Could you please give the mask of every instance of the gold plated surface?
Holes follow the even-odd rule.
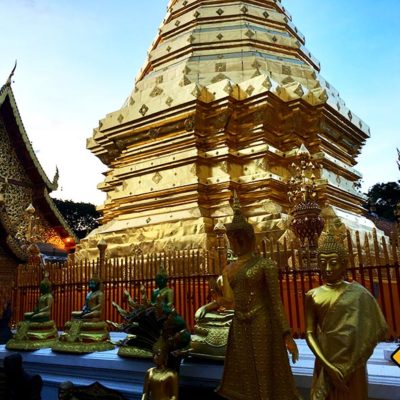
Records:
[[[273,230],[278,238],[286,233],[289,205],[286,196],[290,165],[303,143],[323,168],[317,182],[322,208],[332,206],[337,218],[347,225],[352,219],[359,229],[369,231],[373,229],[361,217],[363,199],[355,184],[361,177],[354,167],[356,158],[369,134],[369,127],[350,111],[334,87],[321,77],[319,63],[304,46],[305,38],[291,21],[290,14],[277,2],[268,2],[262,5],[249,1],[211,1],[169,2],[166,17],[124,106],[102,118],[86,146],[109,168],[98,188],[106,193],[107,199],[100,209],[103,213],[103,224],[82,241],[78,251],[78,258],[93,258],[97,255],[95,244],[101,236],[108,242],[108,257],[130,256],[136,252],[163,251],[190,248],[194,243],[205,248],[214,243],[212,228],[219,217],[225,222],[231,214],[228,201],[235,188],[257,233]]]

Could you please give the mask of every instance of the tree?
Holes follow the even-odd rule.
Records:
[[[397,204],[400,202],[400,181],[396,182],[378,183],[369,189],[367,194],[368,202],[370,209],[373,207],[375,208],[374,212],[380,217],[391,221],[395,221],[396,219],[394,212]]]
[[[90,203],[78,202],[74,202],[70,200],[53,199],[58,209],[71,228],[79,239],[84,238],[88,233],[94,229],[99,226],[98,220],[101,215],[96,209],[94,205]]]

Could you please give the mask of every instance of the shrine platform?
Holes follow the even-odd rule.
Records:
[[[32,352],[22,352],[25,370],[32,374],[40,374],[44,382],[42,400],[56,400],[59,384],[68,380],[77,385],[87,385],[97,381],[110,388],[115,389],[124,394],[129,400],[140,399],[145,371],[153,365],[150,360],[140,360],[117,357],[117,349],[84,355],[77,355],[54,353],[49,349],[43,349]],[[380,400],[400,400],[400,368],[390,361],[390,355],[396,348],[396,344],[386,343],[381,343],[376,348],[368,363],[369,391],[369,399]],[[218,386],[223,370],[223,362],[187,358],[182,365],[180,375],[180,385],[185,393],[193,400],[203,398],[212,399],[212,390]],[[299,349],[300,359],[292,368],[299,389],[305,400],[309,398],[309,393],[313,371],[314,357],[304,340],[296,340]],[[4,345],[0,345],[0,366],[3,359],[12,352],[6,350]],[[113,340],[118,340],[118,334],[112,334]],[[186,396],[182,396],[181,400],[186,400]],[[195,397],[201,393],[201,397]]]

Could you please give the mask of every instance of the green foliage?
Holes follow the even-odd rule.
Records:
[[[367,194],[369,207],[373,209],[375,208],[374,212],[380,217],[391,221],[395,221],[396,219],[394,212],[396,207],[396,204],[400,202],[400,181],[396,182],[378,183],[369,189]]]
[[[96,228],[99,224],[98,219],[101,215],[96,209],[94,205],[90,203],[78,202],[74,202],[70,200],[66,200],[54,199],[56,205],[62,215],[76,235],[80,239],[84,238],[89,232]]]

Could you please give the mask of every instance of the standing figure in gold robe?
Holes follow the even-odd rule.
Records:
[[[252,225],[247,222],[241,212],[240,205],[235,198],[234,205],[234,217],[232,223],[226,225],[227,233],[232,249],[237,257],[236,261],[228,265],[222,276],[222,287],[224,300],[234,303],[234,314],[229,334],[222,381],[217,391],[222,397],[232,400],[295,400],[299,398],[288,359],[287,348],[292,355],[293,363],[298,359],[298,351],[284,313],[279,291],[277,266],[271,261],[255,254],[255,235]]]
[[[347,252],[340,244],[336,242],[332,235],[328,235],[326,241],[318,250],[319,263],[325,284],[309,291],[306,295],[306,340],[316,359],[310,400],[364,400],[368,399],[366,363],[378,341],[383,339],[387,331],[387,325],[377,302],[368,290],[356,282],[349,283],[343,279],[347,265]]]
[[[178,376],[177,372],[166,367],[168,354],[167,350],[161,347],[156,345],[154,351],[154,357],[153,359],[156,366],[148,370],[145,376],[143,394],[141,400],[178,400]]]

